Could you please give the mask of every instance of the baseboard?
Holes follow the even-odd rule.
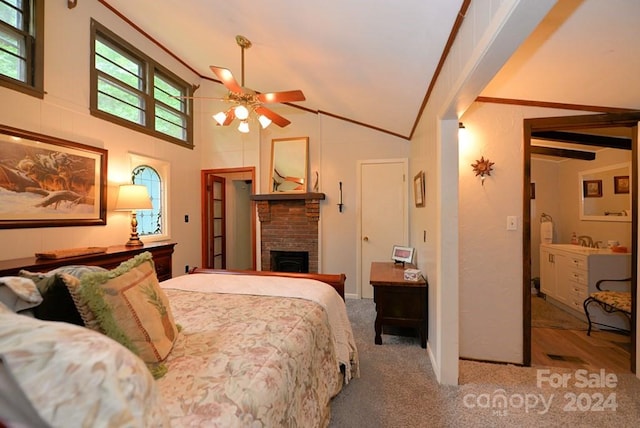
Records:
[[[500,361],[488,360],[479,359],[464,357],[459,357],[460,360],[475,362],[484,363],[494,364],[505,365],[512,365],[522,367],[528,367],[521,363],[511,362]]]

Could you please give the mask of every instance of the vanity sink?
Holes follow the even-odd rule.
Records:
[[[581,254],[614,254],[611,249],[605,248],[598,248],[584,247],[579,245],[571,244],[543,244],[551,248],[568,251]]]

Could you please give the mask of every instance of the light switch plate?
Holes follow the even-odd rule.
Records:
[[[518,229],[518,221],[517,216],[507,216],[507,230],[509,230],[514,231]]]

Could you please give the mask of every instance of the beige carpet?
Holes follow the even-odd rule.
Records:
[[[347,307],[360,355],[361,378],[352,380],[331,403],[332,417],[329,426],[333,428],[354,427],[392,428],[471,427],[602,427],[629,428],[638,426],[640,419],[640,380],[633,375],[616,375],[617,382],[614,387],[590,388],[581,387],[574,371],[554,368],[546,370],[507,365],[460,361],[460,386],[442,386],[437,383],[426,350],[422,349],[417,338],[383,335],[383,345],[373,345],[375,310],[372,300],[348,300]],[[547,381],[538,386],[537,376],[559,378],[564,375],[568,380],[566,386],[551,387]],[[603,402],[602,411],[597,411],[597,402]],[[610,405],[604,406],[604,401],[608,397]],[[600,373],[587,373],[589,377]]]

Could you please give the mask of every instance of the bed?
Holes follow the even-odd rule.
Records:
[[[296,274],[249,271],[231,271],[196,269],[189,274],[158,283],[150,254],[143,253],[114,269],[72,274],[59,270],[30,279],[56,278],[64,284],[85,326],[80,327],[65,323],[30,319],[24,323],[43,323],[45,329],[62,330],[65,338],[89,334],[93,342],[99,339],[88,329],[102,326],[101,340],[109,341],[120,356],[113,376],[104,376],[105,382],[117,379],[124,373],[143,372],[135,390],[120,395],[115,406],[118,419],[143,421],[145,426],[328,426],[330,419],[330,401],[353,378],[359,376],[358,355],[344,304],[344,275]],[[58,387],[56,397],[24,391],[26,398],[47,422],[54,420],[59,427],[68,422],[60,414],[65,405]],[[118,293],[125,296],[125,304],[112,303],[101,308],[93,302],[90,311],[78,301],[97,281],[101,302],[115,299]],[[24,317],[5,311],[0,316],[0,355],[10,355],[16,344],[3,347],[10,325],[17,324],[8,317]],[[92,404],[98,396],[88,400],[87,414],[97,418],[116,417],[102,406],[98,412]],[[118,339],[110,323],[122,324],[117,331],[126,332],[125,339],[114,343],[106,335]],[[137,414],[127,407],[127,401],[140,403]],[[156,311],[158,320],[153,325],[146,318]],[[75,425],[81,403],[74,401]],[[120,386],[109,385],[100,390],[117,390]],[[135,329],[142,331],[142,339],[135,337]],[[150,370],[139,370],[141,361]],[[124,364],[122,354],[133,360]],[[134,312],[123,317],[121,310]],[[90,425],[100,425],[93,418]]]

